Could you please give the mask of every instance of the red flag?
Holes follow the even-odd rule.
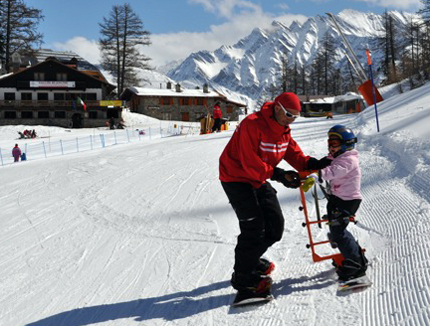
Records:
[[[371,53],[369,49],[366,49],[366,53],[368,58],[368,65],[371,65],[372,64],[371,59]]]

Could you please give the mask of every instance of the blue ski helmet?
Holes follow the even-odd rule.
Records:
[[[350,129],[343,125],[334,125],[328,132],[328,136],[335,136],[341,139],[341,151],[345,152],[345,151],[354,149],[355,145],[356,142],[357,144],[357,139],[351,129]]]

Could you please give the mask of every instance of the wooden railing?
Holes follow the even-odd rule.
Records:
[[[11,107],[18,108],[25,107],[23,108],[40,107],[73,107],[73,100],[0,100],[0,107]],[[99,106],[99,100],[85,100],[87,107],[94,107]]]

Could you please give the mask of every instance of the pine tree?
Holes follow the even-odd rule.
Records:
[[[102,66],[116,78],[118,94],[121,94],[124,89],[129,86],[138,86],[139,80],[136,69],[151,69],[148,62],[151,59],[140,52],[142,46],[147,46],[151,44],[149,36],[150,32],[144,29],[142,21],[133,10],[128,3],[123,5],[116,5],[112,8],[109,18],[103,18],[103,23],[99,23],[102,38],[100,38],[100,47],[102,55]]]
[[[326,95],[330,94],[334,94],[332,82],[332,76],[334,72],[334,59],[335,49],[333,36],[332,36],[327,32],[324,36],[322,42],[322,46],[321,50],[323,75],[324,88],[324,92]]]
[[[418,40],[420,44],[421,48],[421,56],[420,60],[421,68],[424,74],[424,78],[428,80],[430,77],[430,70],[429,66],[430,62],[430,0],[421,0],[423,7],[417,12],[422,16],[423,24],[421,25],[420,36]]]
[[[3,68],[4,66],[8,72],[11,67],[11,59],[13,54],[18,53],[21,55],[27,55],[33,53],[33,46],[43,44],[43,35],[37,32],[37,28],[40,21],[44,18],[41,10],[29,7],[25,4],[23,0],[0,0],[0,58]]]

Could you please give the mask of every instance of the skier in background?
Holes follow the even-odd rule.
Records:
[[[212,132],[219,131],[221,131],[221,119],[222,115],[219,102],[216,102],[213,108],[213,114],[214,124],[212,128]]]
[[[234,272],[231,279],[231,284],[238,292],[238,298],[241,293],[246,293],[250,296],[257,296],[269,290],[273,280],[268,276],[274,267],[273,263],[261,257],[270,246],[281,239],[284,229],[284,218],[275,190],[266,179],[270,179],[281,183],[287,188],[296,188],[300,186],[300,181],[298,173],[294,171],[285,171],[277,166],[283,159],[298,171],[322,169],[331,163],[331,159],[325,158],[320,160],[304,155],[299,146],[292,137],[290,126],[300,114],[301,105],[296,93],[282,93],[272,102],[265,103],[259,111],[248,116],[240,123],[220,157],[220,179],[224,190],[239,220],[240,233],[235,251]]]
[[[15,146],[12,150],[12,155],[14,158],[14,162],[19,162],[20,157],[22,153],[20,147],[19,149],[18,144],[15,144]]]
[[[329,182],[330,195],[328,199],[327,210],[330,231],[329,236],[331,243],[338,247],[345,259],[340,266],[336,266],[336,271],[339,277],[339,281],[347,281],[359,277],[364,276],[367,268],[367,260],[361,248],[347,229],[350,217],[354,216],[358,209],[362,200],[360,189],[361,173],[359,162],[358,152],[355,148],[355,144],[357,139],[351,130],[342,125],[335,125],[328,132],[328,140],[329,158],[333,158],[332,165],[320,170],[320,177]]]

